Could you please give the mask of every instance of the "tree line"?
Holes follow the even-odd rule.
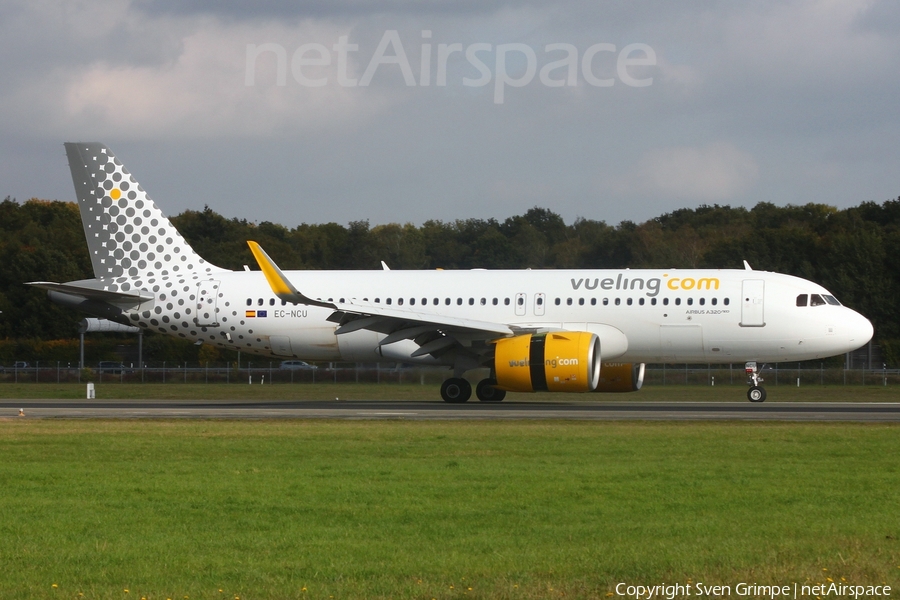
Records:
[[[638,224],[627,220],[616,225],[580,218],[569,224],[551,210],[538,207],[505,219],[468,219],[371,226],[368,221],[287,226],[269,222],[256,223],[220,215],[207,207],[199,211],[188,210],[170,219],[196,251],[214,265],[229,269],[256,268],[245,241],[257,240],[283,269],[380,269],[382,260],[392,269],[645,268],[741,268],[744,259],[755,269],[783,272],[816,281],[875,323],[876,339],[889,348],[900,335],[900,248],[900,198],[880,203],[868,202],[842,210],[823,204],[778,206],[762,202],[750,209],[717,205],[677,210]],[[50,304],[44,293],[21,284],[37,280],[66,281],[93,277],[77,204],[34,199],[21,203],[6,197],[0,206],[0,340],[56,340],[76,337],[79,313]]]

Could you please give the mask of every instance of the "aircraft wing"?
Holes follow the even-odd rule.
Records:
[[[292,284],[257,242],[247,241],[274,294],[287,302],[329,308],[334,310],[327,320],[339,324],[334,334],[339,335],[364,329],[378,332],[387,335],[378,344],[383,346],[407,339],[413,339],[421,346],[411,354],[412,358],[444,351],[462,342],[485,341],[511,336],[520,332],[506,324],[430,314],[367,303],[349,302],[341,303],[316,300],[304,295]]]

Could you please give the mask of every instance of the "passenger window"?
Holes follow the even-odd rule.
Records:
[[[804,307],[807,306],[808,302],[808,295],[806,294],[801,294],[797,296],[796,302],[796,306],[800,307]]]
[[[591,306],[596,306],[597,302],[597,300],[596,298],[592,298],[591,301]]]
[[[645,304],[645,300],[644,298],[640,298],[639,301],[639,305],[643,306]]]
[[[604,298],[602,302],[603,305],[606,306],[609,304],[609,300],[608,298]]]
[[[380,298],[377,298],[377,296],[374,300],[375,303],[380,303]]]
[[[506,305],[506,306],[510,305],[510,300],[509,298],[505,298],[504,301],[504,305]]]
[[[580,298],[578,302],[579,305],[582,306],[585,304],[584,298]]]
[[[573,302],[572,299],[573,298],[568,298],[567,301],[567,305],[571,306]]]
[[[675,301],[675,305],[677,306],[681,304],[681,300],[680,298],[676,298]]]
[[[693,305],[693,299],[691,298],[687,298],[687,305]]]
[[[416,300],[414,299],[416,298],[410,298],[409,303],[411,306],[415,305]]]
[[[275,300],[274,298],[270,298],[269,303],[270,306],[274,306],[275,304]]]
[[[668,298],[664,298],[663,301],[663,305],[667,306],[669,304],[669,300]]]
[[[486,305],[487,302],[485,298],[481,298],[480,303],[482,306]]]
[[[286,300],[282,300],[281,303],[282,306],[286,306],[287,303]],[[343,299],[341,301],[343,304]]]
[[[705,305],[705,298],[700,298],[699,300],[699,304],[702,306]]]
[[[715,297],[711,299],[711,303],[713,306],[717,305],[717,297],[716,299]]]
[[[560,298],[556,298],[555,301],[555,305],[557,305],[557,306],[561,304],[561,300]]]
[[[448,296],[446,299],[445,297],[445,305],[449,305],[451,304],[451,300]]]
[[[631,306],[633,302],[632,298],[628,298],[626,302],[627,304],[627,305]]]
[[[524,298],[520,297],[518,298],[517,299],[517,303],[519,306],[523,306],[524,304]]]
[[[463,303],[463,299],[461,298],[457,298],[457,305],[462,305]]]
[[[498,298],[494,298],[492,299],[492,303],[495,307],[496,306],[498,305]]]
[[[621,302],[620,298],[616,298],[615,301],[615,305],[617,305],[617,306],[621,304]]]
[[[263,306],[264,304],[264,300],[261,298],[259,298],[257,302],[257,303],[259,306]]]
[[[537,299],[537,302],[536,302],[538,306],[542,306],[543,304],[543,297],[539,296]]]
[[[469,298],[468,304],[471,306],[475,304],[474,298]]]
[[[246,302],[247,307],[248,306],[252,306],[252,299],[248,298]]]
[[[657,299],[655,298],[651,298],[651,305],[655,306],[657,303]]]
[[[810,297],[810,306],[819,306],[827,304],[822,297],[818,294],[812,294]]]
[[[386,302],[386,304],[390,305],[392,303],[392,299],[391,298],[387,298],[385,302]]]
[[[729,298],[725,298],[723,301],[724,305],[726,305],[726,306],[730,304],[730,302]]]
[[[435,306],[439,305],[439,300],[438,298],[434,298],[433,301],[433,305],[435,305]]]
[[[398,305],[403,305],[404,301],[402,297],[398,298]]]

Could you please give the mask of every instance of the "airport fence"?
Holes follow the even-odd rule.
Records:
[[[122,368],[93,368],[79,369],[75,363],[45,362],[0,368],[0,383],[114,383],[269,384],[346,383],[439,384],[450,374],[449,369],[436,367],[383,366],[359,363],[322,363],[305,368],[282,369],[279,361],[242,363],[239,367],[236,363],[147,363],[142,366],[126,365]],[[765,386],[847,385],[862,386],[881,385],[900,385],[900,369],[855,369],[819,367],[796,363],[767,365],[761,372]],[[679,364],[647,364],[644,386],[689,385],[719,386],[726,385],[747,385],[743,364],[723,365]],[[473,376],[473,380],[488,376],[485,369]]]

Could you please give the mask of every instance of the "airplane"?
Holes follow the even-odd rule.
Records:
[[[95,278],[64,283],[30,282],[48,292],[49,300],[96,316],[199,343],[289,360],[368,362],[397,362],[448,367],[453,373],[441,386],[441,399],[451,403],[467,402],[473,391],[464,373],[487,366],[490,375],[475,386],[476,397],[483,402],[502,401],[507,392],[631,392],[642,388],[646,363],[745,363],[750,402],[766,400],[759,364],[817,359],[845,353],[868,343],[874,332],[869,319],[842,304],[821,285],[793,276],[751,269],[745,260],[744,269],[388,270],[350,271],[282,271],[258,243],[247,241],[260,270],[231,271],[210,264],[193,250],[117,157],[103,143],[64,143],[76,193]]]

